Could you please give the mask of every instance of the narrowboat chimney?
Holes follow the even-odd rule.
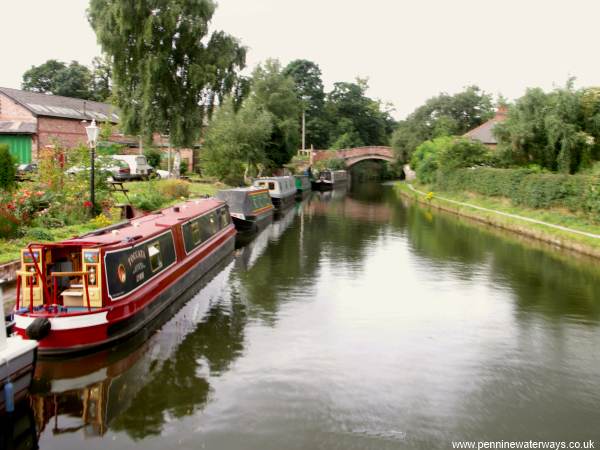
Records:
[[[179,211],[180,213],[180,207],[176,206],[173,208],[174,212],[178,213]]]

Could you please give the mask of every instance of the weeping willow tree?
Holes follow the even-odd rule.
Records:
[[[120,110],[122,130],[128,134],[145,136],[148,141],[154,132],[169,135],[171,144],[176,147],[190,147],[198,140],[204,119],[227,94],[236,95],[244,90],[239,88],[243,80],[237,75],[245,64],[246,50],[235,38],[221,31],[209,32],[209,26],[217,5],[211,0],[91,0],[88,11],[89,20],[105,53],[111,62],[115,99]]]

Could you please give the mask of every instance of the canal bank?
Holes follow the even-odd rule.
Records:
[[[468,202],[461,201],[451,198],[451,194],[447,193],[438,194],[433,192],[426,192],[416,188],[411,183],[399,182],[394,185],[395,191],[400,195],[426,205],[480,222],[484,223],[556,246],[596,258],[600,258],[600,234],[595,233],[593,227],[588,227],[592,230],[581,230],[497,209],[493,209],[477,204],[477,199],[472,199]]]

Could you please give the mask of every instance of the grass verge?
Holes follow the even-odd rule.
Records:
[[[542,224],[533,223],[516,218],[503,216],[493,212],[483,211],[464,205],[459,205],[446,201],[445,199],[468,203],[473,205],[528,218],[538,220],[588,233],[600,234],[600,226],[585,216],[577,215],[561,210],[537,210],[515,206],[505,199],[485,197],[477,194],[432,191],[430,186],[417,183],[412,183],[415,188],[428,194],[420,194],[410,189],[407,183],[400,182],[395,185],[396,192],[401,195],[415,200],[420,203],[495,226],[581,253],[600,258],[600,239],[586,236],[567,231],[552,228]]]

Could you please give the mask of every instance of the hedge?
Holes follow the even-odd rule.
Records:
[[[592,213],[596,219],[600,221],[600,178],[592,175],[572,175],[549,173],[540,173],[527,169],[468,168],[455,170],[448,173],[438,174],[437,189],[452,191],[467,191],[493,197],[503,197],[508,198],[516,205],[521,205],[532,208],[567,208],[574,212]]]

